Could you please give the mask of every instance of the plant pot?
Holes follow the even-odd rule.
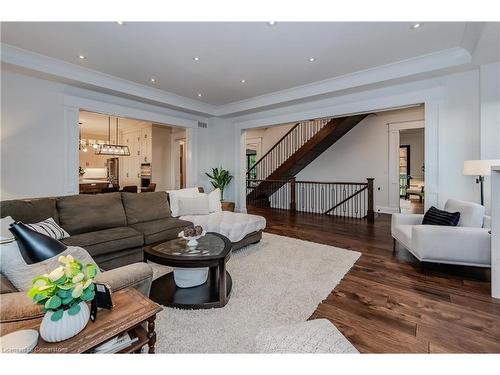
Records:
[[[221,201],[221,207],[223,211],[229,211],[234,212],[235,208],[235,204],[234,202],[226,201]]]
[[[67,310],[63,311],[63,315],[58,321],[52,321],[51,318],[54,312],[48,311],[44,316],[40,328],[40,336],[47,342],[59,342],[70,338],[74,336],[84,329],[89,320],[90,314],[89,308],[85,302],[79,302],[80,310],[76,315],[69,315]]]

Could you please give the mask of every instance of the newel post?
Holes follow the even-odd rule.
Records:
[[[367,178],[368,190],[368,200],[367,215],[367,219],[368,223],[373,224],[375,215],[374,210],[374,189],[373,191],[374,185],[374,178]]]
[[[293,177],[289,180],[290,186],[290,206],[289,208],[291,212],[295,212],[296,210],[296,179],[297,178]]]

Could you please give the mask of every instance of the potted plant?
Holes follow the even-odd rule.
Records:
[[[86,171],[83,167],[79,166],[79,176],[82,177],[85,173]]]
[[[44,306],[45,313],[40,328],[40,335],[46,342],[57,342],[65,340],[79,333],[88,323],[90,313],[87,303],[93,300],[95,295],[93,280],[97,272],[95,264],[84,265],[70,255],[58,257],[58,261],[61,265],[48,274],[37,276],[32,281],[32,287],[27,294],[34,302]]]
[[[224,169],[222,168],[212,168],[212,174],[206,173],[206,175],[210,178],[211,182],[215,189],[219,188],[221,193],[221,197],[222,209],[229,211],[234,211],[234,206],[235,206],[234,202],[224,201],[224,190],[229,184],[233,178],[229,171]]]

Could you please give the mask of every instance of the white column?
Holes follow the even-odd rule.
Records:
[[[491,289],[492,297],[500,299],[500,166],[492,167],[491,182],[491,200],[492,204],[491,208],[492,220],[492,229],[491,252]]]
[[[79,149],[78,145],[79,137],[79,109],[75,107],[65,106],[64,109],[64,158],[63,183],[64,185],[62,190],[65,195],[70,195],[79,194],[79,177],[78,173],[79,159]]]

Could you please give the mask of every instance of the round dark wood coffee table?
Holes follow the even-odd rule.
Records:
[[[198,240],[198,245],[194,248],[188,248],[185,240],[179,238],[159,244],[146,246],[144,250],[144,259],[160,264],[173,267],[192,268],[209,267],[208,279],[204,284],[189,288],[179,288],[174,281],[173,271],[153,281],[149,298],[158,303],[167,306],[186,309],[198,309],[224,307],[229,299],[232,287],[232,280],[230,275],[226,270],[226,262],[230,259],[232,244],[225,236],[210,232]]]

